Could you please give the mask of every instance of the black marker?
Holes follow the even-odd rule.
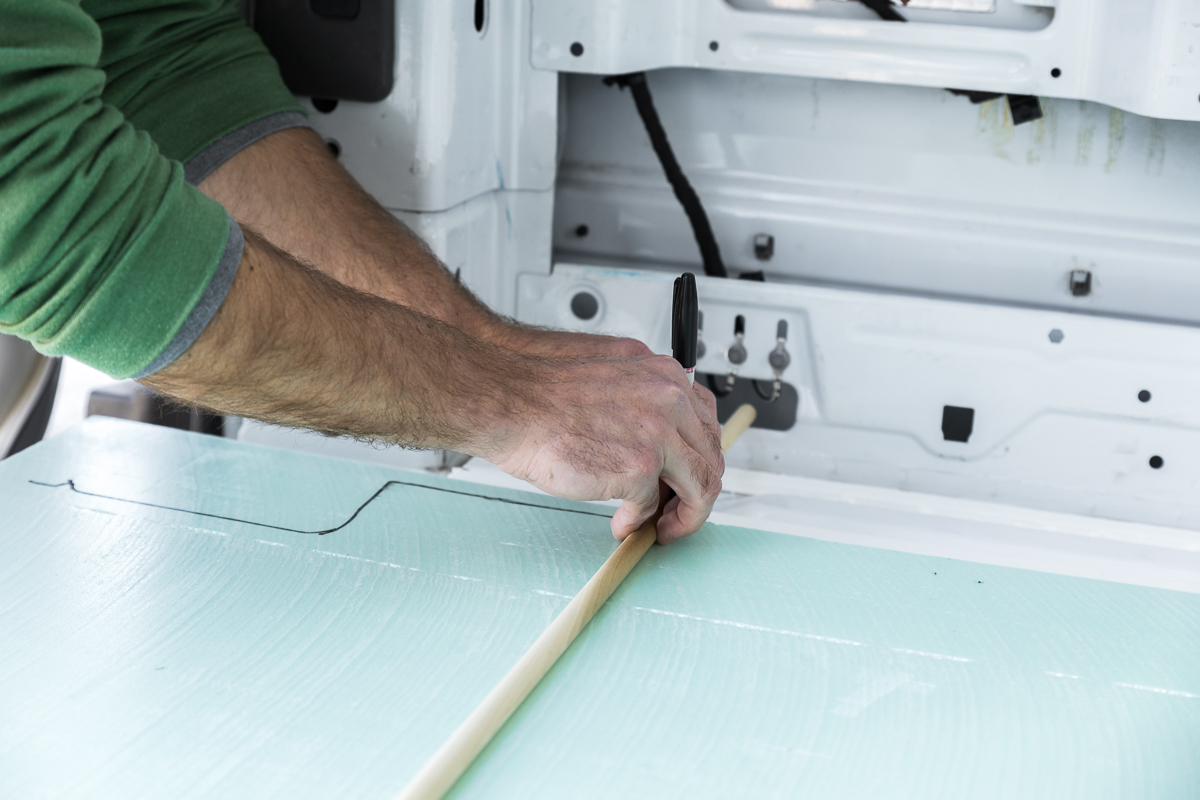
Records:
[[[699,311],[695,276],[689,272],[676,279],[674,283],[672,315],[672,355],[684,368],[690,384],[694,386],[694,377],[697,358],[698,327]]]

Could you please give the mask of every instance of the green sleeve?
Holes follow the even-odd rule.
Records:
[[[42,353],[71,356],[117,377],[133,376],[161,366],[188,346],[220,305],[240,259],[240,232],[221,206],[185,183],[182,167],[162,157],[148,134],[136,131],[115,108],[102,102],[104,75],[97,67],[101,52],[101,31],[75,0],[0,0],[0,331],[30,340]]]
[[[245,23],[234,0],[83,0],[82,7],[100,26],[104,47],[98,64],[106,76],[103,100],[117,108],[137,129],[147,131],[165,156],[184,163],[187,179],[195,184],[240,149],[271,132],[307,124],[304,112],[284,83],[276,63],[256,33]]]

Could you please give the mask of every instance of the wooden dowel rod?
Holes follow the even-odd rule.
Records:
[[[655,520],[653,518],[626,538],[567,606],[400,793],[395,800],[438,800],[457,780],[572,642],[656,540]],[[723,428],[721,446],[724,453],[755,419],[755,408],[747,404],[738,409]]]
[[[756,418],[757,414],[755,407],[750,404],[743,404],[730,416],[722,428],[721,437],[721,445],[722,453],[726,453],[730,448],[751,425]]]

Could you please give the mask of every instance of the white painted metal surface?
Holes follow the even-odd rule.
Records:
[[[489,1],[486,25],[481,33],[474,29],[472,7],[467,3],[424,2],[396,2],[396,84],[390,96],[380,103],[341,102],[331,113],[320,113],[308,103],[310,120],[320,133],[339,142],[341,159],[370,193],[392,210],[421,213],[446,211],[483,193],[499,190],[548,190],[554,185],[557,129],[558,79],[554,72],[534,69],[528,58],[528,9],[524,2]]]
[[[1200,529],[1200,404],[1200,329],[1067,313],[817,287],[699,278],[698,283],[707,351],[696,370],[722,374],[728,369],[723,352],[733,338],[733,317],[745,315],[748,359],[739,374],[750,378],[771,378],[767,355],[774,346],[776,320],[787,319],[792,363],[783,377],[798,388],[801,399],[798,424],[787,432],[752,429],[726,461],[735,467],[1002,502],[1035,508]],[[655,310],[669,307],[673,273],[557,265],[552,277],[522,276],[517,316],[526,322],[617,333],[642,339],[658,352],[669,352],[669,321]],[[943,408],[947,405],[974,409],[974,424],[968,442],[946,441],[942,432]],[[587,323],[571,326],[570,297],[583,288],[602,298],[602,312]],[[1150,465],[1154,455],[1164,460],[1158,469]]]
[[[650,88],[677,155],[706,206],[726,263],[736,272],[765,269],[770,279],[790,279],[1200,323],[1200,190],[1200,125],[1150,119],[1090,103],[1045,100],[1043,120],[1014,127],[1003,100],[977,106],[941,90],[692,70],[667,70],[649,75]],[[606,86],[593,76],[573,76],[567,81],[566,136],[556,200],[555,246],[562,259],[677,264],[697,264],[695,239],[664,177],[629,94]],[[1069,292],[1068,275],[1076,268],[1093,272],[1092,293],[1078,298]],[[756,260],[751,243],[758,232],[774,235],[776,253],[770,261]]]
[[[1053,12],[1053,22],[1036,32],[978,25],[979,15],[933,11],[925,13],[953,15],[954,25],[915,21],[904,24],[879,20],[869,11],[837,3],[820,3],[816,12],[765,13],[739,10],[722,0],[533,0],[533,65],[544,69],[605,75],[672,67],[686,67],[935,87],[948,87],[1096,101],[1133,113],[1168,119],[1200,120],[1200,1],[1196,0],[1060,0]]]
[[[532,322],[637,335],[665,353],[669,277],[699,264],[691,232],[662,175],[628,93],[602,86],[597,76],[665,66],[648,77],[678,158],[703,200],[732,271],[766,269],[769,283],[703,282],[708,371],[718,372],[734,314],[745,313],[751,360],[741,374],[766,379],[775,322],[789,320],[792,363],[784,377],[801,391],[800,422],[789,432],[753,430],[729,463],[773,480],[819,481],[995,502],[1023,508],[1196,529],[1200,384],[1197,296],[1200,288],[1200,128],[1200,0],[995,2],[995,12],[908,8],[909,25],[881,22],[855,3],[766,0],[492,1],[483,33],[475,32],[467,10],[425,1],[400,5],[397,92],[381,105],[343,104],[313,124],[341,146],[344,164],[490,304]],[[1014,128],[1003,101],[976,106],[942,91],[946,87],[1041,95],[1045,119]],[[938,429],[944,404],[975,408],[975,426],[968,443],[947,442]],[[793,514],[804,493],[780,487],[769,499],[738,510],[747,517]],[[602,313],[586,323],[569,315],[569,297],[583,285],[599,293]],[[750,244],[759,232],[775,237],[771,260],[758,261]],[[1067,277],[1080,268],[1091,273],[1091,293],[1073,296]],[[241,437],[279,443],[280,435],[249,424]],[[383,457],[415,467],[409,453]],[[628,271],[587,271],[587,263]]]

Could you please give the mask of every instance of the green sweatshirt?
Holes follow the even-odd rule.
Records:
[[[188,348],[221,305],[241,259],[242,232],[221,207],[193,187],[231,155],[264,135],[305,122],[258,37],[241,22],[233,0],[0,0],[0,330],[29,340],[44,354],[73,356],[116,377],[143,376],[163,367]]]

